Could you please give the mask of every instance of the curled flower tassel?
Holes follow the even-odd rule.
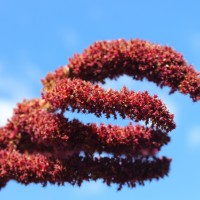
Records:
[[[17,151],[3,150],[0,153],[0,187],[5,186],[7,182],[11,179],[13,179],[20,183],[22,183],[26,185],[30,183],[40,183],[45,186],[48,182],[54,184],[62,185],[67,182],[73,185],[76,184],[80,185],[85,180],[96,180],[100,178],[109,185],[112,183],[116,183],[119,185],[119,189],[126,184],[131,187],[134,187],[136,183],[143,185],[145,180],[150,180],[150,181],[154,178],[158,179],[166,175],[169,169],[170,160],[164,157],[160,158],[153,158],[152,161],[146,160],[137,159],[135,160],[131,159],[117,158],[93,158],[89,156],[81,157],[83,156],[73,156],[67,159],[57,159],[49,158],[40,154],[21,154]]]
[[[123,154],[131,156],[143,155],[145,151],[152,155],[159,151],[161,147],[169,142],[169,136],[160,130],[156,130],[138,125],[129,125],[124,127],[108,125],[108,127],[102,123],[99,127],[95,123],[87,124],[83,124],[77,120],[69,121],[62,115],[49,112],[41,109],[41,101],[37,99],[27,101],[26,99],[23,103],[18,104],[18,106],[14,111],[14,115],[8,124],[0,132],[0,146],[5,147],[14,145],[17,150],[24,151],[45,153],[54,157],[67,157],[73,153],[78,153],[81,151],[91,155],[95,152],[101,153],[104,152],[111,153],[115,155],[119,155]]]
[[[71,79],[65,79],[55,83],[54,87],[50,90],[44,93],[43,94],[43,98],[52,105],[52,109],[58,109],[65,110],[70,106],[73,110],[77,109],[79,111],[93,113],[98,117],[103,113],[109,118],[111,114],[116,118],[116,114],[118,111],[122,118],[128,117],[133,120],[137,121],[144,120],[148,124],[150,119],[152,123],[152,128],[154,125],[158,128],[170,131],[176,127],[173,121],[173,115],[168,113],[166,106],[155,96],[151,97],[147,92],[140,92],[128,91],[125,86],[120,92],[112,90],[111,89],[106,91],[97,84],[93,86],[90,82],[88,82],[77,79],[69,80]]]
[[[192,66],[187,64],[182,55],[173,50],[171,47],[152,44],[146,41],[137,39],[128,41],[121,39],[120,40],[96,42],[88,48],[81,54],[75,54],[74,57],[69,59],[69,63],[66,67],[62,67],[56,70],[54,74],[50,73],[47,76],[43,81],[43,84],[47,87],[54,83],[56,79],[62,79],[67,77],[72,78],[78,78],[92,82],[100,82],[104,83],[105,78],[115,79],[124,74],[132,77],[137,80],[141,80],[145,78],[150,81],[156,83],[159,87],[168,86],[171,88],[171,93],[178,91],[184,94],[189,94],[193,101],[197,101],[200,100],[200,73],[196,71]]]
[[[4,187],[10,179],[26,185],[30,183],[40,183],[44,185],[48,183],[62,185],[66,183],[81,185],[83,181],[102,179],[107,185],[118,184],[120,190],[125,184],[129,187],[134,187],[138,184],[143,185],[145,181],[164,177],[168,174],[171,160],[165,157],[157,158],[157,154],[170,140],[168,133],[176,127],[173,119],[174,115],[169,113],[166,107],[156,95],[151,96],[146,92],[139,92],[129,91],[125,86],[119,91],[110,89],[106,91],[96,83],[104,83],[106,78],[115,79],[124,74],[128,75],[137,80],[146,79],[155,83],[160,87],[167,86],[171,88],[171,93],[178,91],[191,97],[193,101],[200,101],[200,74],[184,60],[182,55],[176,52],[170,47],[152,44],[142,40],[134,40],[126,41],[122,39],[120,40],[96,42],[88,48],[81,54],[76,54],[69,61],[68,65],[59,68],[53,73],[49,73],[43,81],[42,99],[25,100],[14,109],[14,114],[5,126],[0,128],[0,188]],[[118,113],[123,119],[127,118],[136,122],[144,121],[146,126],[131,123],[124,127],[113,125],[90,123],[84,124],[76,119],[70,121],[65,117],[64,112],[70,110],[85,113],[92,113],[99,117],[104,114],[107,118],[112,116],[116,119]]]

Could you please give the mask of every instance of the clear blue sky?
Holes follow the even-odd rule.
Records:
[[[40,79],[44,77],[48,71],[52,71],[56,68],[67,63],[69,58],[76,52],[80,53],[96,40],[110,40],[120,38],[130,39],[139,38],[164,45],[169,45],[183,54],[187,61],[200,71],[200,1],[196,0],[187,1],[181,0],[171,0],[161,1],[157,0],[145,1],[125,0],[121,1],[113,0],[83,0],[65,0],[36,0],[32,1],[18,0],[0,0],[0,125],[5,124],[5,118],[10,116],[11,111],[15,104],[25,98],[39,97],[41,88]],[[176,93],[168,96],[169,88],[159,89],[153,84],[146,82],[137,82],[122,76],[117,82],[108,81],[105,87],[120,88],[125,85],[134,90],[147,90],[152,94],[157,93],[175,115],[177,129],[170,134],[172,141],[164,148],[161,154],[173,158],[169,176],[164,179],[131,189],[125,188],[117,193],[115,185],[109,188],[100,182],[84,183],[81,188],[73,187],[68,184],[62,187],[48,185],[45,189],[40,185],[23,186],[12,181],[0,191],[0,199],[30,200],[79,199],[106,199],[132,199],[167,200],[171,199],[198,200],[200,195],[200,102],[194,103],[186,96]],[[124,123],[120,119],[114,123]],[[87,121],[94,121],[89,117]]]

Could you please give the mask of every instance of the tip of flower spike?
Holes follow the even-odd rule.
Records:
[[[67,78],[69,78],[71,73],[70,71],[72,70],[66,65],[67,66],[62,66],[53,73],[48,73],[46,77],[44,77],[46,78],[41,80],[41,81],[44,87],[43,91],[47,91],[51,90],[52,86],[53,87],[57,80]]]

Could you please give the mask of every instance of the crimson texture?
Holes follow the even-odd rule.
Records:
[[[96,42],[81,54],[76,54],[70,59],[67,65],[58,69],[53,73],[49,73],[43,81],[42,99],[25,100],[18,104],[13,113],[12,117],[5,126],[0,128],[0,188],[4,187],[10,179],[26,185],[30,183],[40,183],[44,185],[48,183],[62,185],[66,183],[81,185],[81,182],[102,179],[107,185],[118,184],[120,190],[125,184],[129,187],[134,187],[138,184],[143,185],[146,180],[158,179],[168,175],[171,159],[164,157],[156,157],[162,146],[167,144],[170,140],[168,133],[175,128],[174,115],[169,113],[166,107],[156,95],[151,96],[146,92],[139,92],[129,91],[125,86],[119,91],[110,89],[105,91],[97,82],[104,83],[106,78],[115,79],[124,74],[128,75],[137,80],[146,79],[155,83],[160,87],[167,86],[171,88],[171,93],[177,91],[190,96],[193,101],[200,101],[200,77],[198,72],[184,60],[182,55],[167,46],[156,45],[139,39],[127,41],[123,39],[119,40]],[[123,119],[127,118],[136,122],[144,121],[146,126],[130,124],[124,127],[113,125],[90,123],[84,124],[76,119],[70,121],[65,116],[65,112],[69,110],[85,113],[93,113],[98,117],[105,115],[108,119],[112,116],[116,119],[118,113]]]

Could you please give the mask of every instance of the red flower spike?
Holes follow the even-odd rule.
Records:
[[[126,41],[123,39],[118,40],[97,42],[96,42],[88,48],[81,54],[75,54],[74,57],[69,59],[69,65],[62,67],[53,74],[48,74],[47,78],[42,81],[46,89],[46,87],[51,80],[67,78],[78,78],[92,82],[100,82],[104,83],[105,78],[115,79],[124,74],[131,76],[135,79],[140,80],[144,78],[155,83],[160,87],[169,86],[172,92],[178,91],[184,94],[189,94],[193,101],[198,101],[200,98],[200,73],[196,71],[191,65],[188,65],[181,54],[176,52],[171,47],[152,44],[146,41],[137,39],[135,40]],[[102,65],[99,67],[99,62]]]
[[[154,177],[161,178],[167,174],[169,169],[169,165],[171,160],[164,157],[159,159],[155,157],[152,161],[146,160],[142,160],[138,159],[134,160],[119,158],[100,158],[98,159],[90,157],[73,156],[68,159],[57,159],[49,158],[40,154],[33,154],[29,155],[20,153],[16,151],[2,150],[0,153],[0,187],[5,186],[8,180],[12,179],[17,181],[26,185],[32,183],[40,183],[45,186],[48,182],[54,184],[62,185],[67,182],[73,185],[78,183],[79,187],[84,180],[96,180],[100,178],[109,185],[110,182],[114,183],[119,184],[119,190],[121,186],[126,184],[130,187],[136,186],[136,183],[141,185],[147,180],[152,180]]]
[[[167,86],[171,88],[171,93],[178,91],[184,94],[189,94],[193,101],[200,101],[200,80],[199,73],[183,59],[182,55],[176,52],[170,47],[152,44],[146,41],[137,39],[128,41],[120,40],[96,42],[88,48],[81,54],[76,54],[69,61],[68,65],[58,68],[54,73],[50,73],[42,80],[44,87],[42,91],[42,99],[25,100],[17,106],[12,117],[5,126],[0,128],[0,188],[4,187],[9,180],[15,180],[26,185],[30,183],[40,183],[45,186],[47,182],[60,185],[67,183],[81,185],[83,181],[102,179],[108,186],[113,183],[118,184],[119,191],[123,186],[134,187],[138,184],[143,186],[145,181],[164,177],[168,174],[171,160],[164,157],[156,159],[156,154],[160,151],[161,147],[170,141],[168,133],[174,129],[173,114],[169,113],[166,107],[156,95],[151,96],[146,92],[138,92],[130,91],[124,86],[120,92],[111,89],[105,90],[95,83],[100,82],[104,83],[106,78],[115,79],[124,74],[131,76],[137,80],[146,79],[155,83],[160,87]],[[137,122],[143,120],[147,126],[135,125],[131,123],[127,126],[110,125],[90,123],[84,124],[77,120],[69,121],[63,113],[71,108],[74,111],[92,113],[99,117],[103,114],[108,118],[113,115],[116,119],[118,114],[123,118],[128,118]]]
[[[136,93],[132,91],[130,93],[125,87],[119,92],[111,90],[105,92],[101,87],[96,85],[94,86],[90,83],[77,79],[72,80],[68,79],[64,79],[59,81],[58,81],[50,91],[43,92],[43,97],[45,101],[49,102],[53,109],[66,109],[70,106],[73,110],[77,109],[79,112],[86,109],[89,113],[93,113],[99,116],[103,113],[107,116],[112,115],[116,116],[117,111],[121,116],[125,115],[131,119],[136,119],[136,121],[143,120],[148,121],[150,118],[152,122],[152,126],[154,125],[168,132],[175,128],[175,125],[173,121],[173,115],[169,114],[165,106],[157,97],[153,97],[149,96],[148,92],[141,93],[141,92]],[[158,113],[156,115],[153,113]]]
[[[153,152],[156,149],[160,149],[161,146],[169,142],[169,138],[166,133],[159,130],[155,130],[138,125],[132,126],[131,124],[125,127],[122,127],[102,124],[98,127],[95,123],[91,124],[83,124],[77,120],[69,121],[62,115],[51,113],[41,109],[39,100],[35,99],[36,100],[26,101],[18,105],[11,120],[0,133],[0,145],[8,146],[10,141],[9,139],[13,129],[18,130],[18,134],[11,140],[18,144],[17,149],[21,151],[38,152],[47,154],[50,156],[55,157],[55,153],[59,157],[68,157],[68,155],[82,151],[92,154],[95,152],[103,152],[112,153],[116,155],[127,154],[136,156],[142,154],[144,149],[149,149],[149,152]],[[26,140],[26,142],[21,142]]]

